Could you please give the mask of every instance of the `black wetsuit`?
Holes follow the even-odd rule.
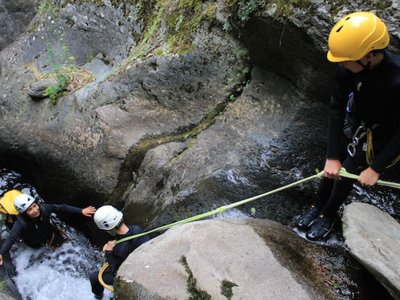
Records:
[[[46,245],[53,239],[56,232],[55,226],[50,223],[50,217],[51,213],[56,213],[63,212],[75,214],[81,214],[83,209],[67,205],[43,204],[38,204],[40,208],[40,216],[33,219],[24,214],[19,215],[12,228],[7,238],[2,243],[0,249],[0,255],[7,253],[18,238],[22,238],[25,243],[30,247],[37,248]]]
[[[366,161],[366,153],[363,147],[366,137],[358,144],[355,156],[351,157],[346,150],[347,145],[350,141],[344,137],[343,129],[346,113],[349,107],[349,99],[353,98],[352,108],[350,112],[357,128],[363,121],[368,128],[373,129],[372,136],[375,158],[370,167],[379,174],[383,173],[386,168],[400,153],[400,55],[395,54],[384,50],[384,60],[372,70],[364,70],[359,73],[353,73],[340,66],[337,76],[337,82],[338,86],[330,104],[330,111],[328,137],[327,159],[336,159],[341,161],[344,168],[349,172],[358,174],[369,166]],[[352,190],[353,180],[343,178],[338,181],[325,178],[321,183],[315,204],[326,217],[334,217],[337,211]]]
[[[146,235],[141,237],[116,244],[111,252],[106,252],[106,259],[110,266],[104,272],[102,277],[104,282],[109,285],[112,285],[114,279],[119,267],[125,260],[129,255],[133,251],[142,244],[150,240],[150,238]],[[96,295],[103,295],[104,288],[98,280],[98,272],[93,272],[90,276],[90,280],[92,288],[92,292]],[[118,235],[116,239],[118,240],[126,237],[142,233],[143,231],[141,227],[137,225],[127,225],[129,229],[125,235]]]

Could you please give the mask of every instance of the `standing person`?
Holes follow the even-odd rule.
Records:
[[[333,27],[330,33],[328,43],[329,50],[327,54],[328,60],[338,64],[337,81],[337,87],[330,104],[327,152],[324,174],[325,178],[321,181],[314,205],[303,213],[296,223],[298,228],[307,230],[307,239],[318,240],[328,235],[334,225],[339,208],[352,190],[353,183],[351,179],[339,178],[339,172],[342,166],[350,173],[359,174],[357,180],[361,185],[372,186],[376,183],[385,169],[397,162],[400,152],[400,56],[386,50],[390,39],[386,26],[381,19],[371,12],[355,12],[344,17]],[[346,140],[344,132],[349,136]]]
[[[50,218],[51,213],[67,212],[73,214],[80,214],[89,217],[95,213],[95,208],[90,206],[83,209],[67,205],[46,204],[42,203],[40,204],[31,196],[22,193],[16,197],[15,196],[14,205],[19,214],[7,238],[2,243],[0,249],[0,265],[3,265],[3,255],[8,252],[17,239],[21,237],[25,244],[33,248],[38,248],[44,246],[57,247],[61,245],[65,239],[60,231],[51,223]]]
[[[142,233],[143,231],[141,227],[137,225],[126,225],[123,220],[123,213],[108,204],[99,208],[94,215],[94,220],[98,228],[105,231],[116,238],[106,243],[103,247],[103,252],[105,252],[107,262],[110,264],[102,276],[103,281],[108,285],[112,285],[118,269],[123,262],[129,255],[133,251],[142,244],[150,240],[150,238],[146,235],[136,239],[132,239],[121,243],[116,244],[117,240],[130,236]],[[89,278],[91,283],[92,291],[97,299],[102,299],[104,290],[104,288],[98,280],[98,272],[96,271],[91,274]]]

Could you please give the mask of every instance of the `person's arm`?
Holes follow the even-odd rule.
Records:
[[[126,258],[127,257],[121,257],[114,251],[107,251],[109,252],[105,252],[106,260],[107,261],[109,265],[108,268],[111,273],[115,275],[118,270],[118,269],[123,262]]]
[[[340,160],[343,150],[341,141],[343,136],[343,132],[344,122],[346,114],[346,107],[350,90],[346,85],[343,72],[338,72],[336,86],[335,91],[331,99],[329,109],[329,121],[328,125],[327,148],[327,159],[332,160]]]
[[[0,265],[4,264],[3,263],[3,255],[7,253],[10,249],[12,246],[20,236],[22,232],[23,228],[22,224],[17,219],[14,224],[8,236],[2,243],[0,249]]]
[[[102,250],[104,250],[102,251],[106,253],[108,252],[112,252],[113,249],[116,243],[116,240],[113,240],[109,241],[104,245]]]
[[[327,142],[327,154],[324,169],[324,176],[333,179],[338,179],[341,166],[340,158],[343,150],[342,147],[341,142],[343,134],[343,129],[346,112],[346,107],[348,99],[348,95],[350,91],[346,86],[344,78],[344,72],[340,68],[336,76],[336,86],[335,91],[331,99],[329,110],[329,118]]]
[[[384,148],[375,158],[373,162],[370,167],[376,172],[380,174],[383,173],[387,166],[389,166],[393,161],[396,158],[400,155],[400,127],[399,127],[389,142]]]
[[[335,159],[327,159],[325,164],[324,171],[324,176],[331,179],[339,179],[339,173],[342,166],[340,161]]]
[[[90,207],[83,208],[81,213],[83,213],[81,214],[87,217],[90,217],[95,214],[96,210],[93,206],[88,206]]]
[[[95,213],[96,209],[92,206],[87,207],[83,209],[73,206],[65,204],[43,204],[49,211],[55,213],[64,212],[74,214],[81,214],[85,216],[91,216]]]
[[[363,171],[359,176],[358,181],[363,184],[370,185],[374,185],[379,178],[380,174],[382,174],[385,170],[400,154],[400,121],[396,116],[395,120],[391,121],[395,129],[396,129],[391,137],[389,141],[380,153],[376,155],[374,160],[370,167]],[[393,89],[393,99],[391,104],[387,107],[389,116],[391,112],[400,112],[400,83],[395,85]],[[400,79],[400,78],[396,78],[397,83]],[[371,135],[374,136],[374,133]]]

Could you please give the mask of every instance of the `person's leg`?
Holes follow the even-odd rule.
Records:
[[[331,230],[336,220],[337,212],[350,193],[353,187],[354,180],[346,178],[342,178],[339,180],[334,180],[328,200],[321,208],[321,213],[320,217],[316,218],[306,235],[310,240],[316,240],[327,236]],[[354,174],[358,174],[368,166],[365,159],[365,152],[361,150],[362,145],[359,146],[354,157],[349,156],[342,162],[342,166],[349,172]]]
[[[314,204],[303,212],[301,216],[295,221],[295,226],[301,229],[306,229],[310,227],[318,216],[320,215],[321,211],[326,204],[329,200],[334,184],[335,180],[327,178],[323,178],[320,182],[317,193],[316,194],[316,198]],[[343,150],[338,160],[342,161],[347,157],[347,146],[349,141],[344,135],[340,142],[342,150]]]
[[[104,289],[103,285],[99,282],[98,277],[98,272],[94,272],[89,275],[89,279],[91,284],[93,295],[94,293],[97,299],[101,299],[103,295],[104,291]],[[102,275],[102,278],[104,282],[108,285],[112,285],[114,280],[115,275],[110,272],[105,271]]]
[[[89,275],[89,279],[91,284],[91,288],[93,293],[97,299],[101,299],[103,295],[104,289],[104,288],[100,283],[98,280],[98,271],[94,272]]]
[[[56,225],[53,225],[53,232],[52,237],[48,243],[48,245],[50,248],[55,249],[59,247],[67,240],[66,235],[65,235],[60,227]]]
[[[334,184],[334,180],[327,178],[323,178],[320,182],[318,190],[316,196],[316,200],[314,204],[309,208],[304,211],[300,217],[296,220],[295,226],[301,229],[305,229],[312,225],[315,219],[319,216],[322,209],[326,203],[329,198]]]
[[[337,212],[339,208],[347,198],[353,188],[353,185],[356,181],[352,179],[342,177],[340,180],[335,180],[329,199],[323,207],[321,211],[322,214],[327,217],[332,218],[336,217]],[[366,160],[366,154],[361,148],[357,150],[355,157],[348,156],[342,163],[342,167],[345,168],[347,172],[358,175],[362,171],[368,167]]]

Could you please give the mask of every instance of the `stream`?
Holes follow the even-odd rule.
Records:
[[[91,300],[95,299],[92,293],[88,275],[101,267],[104,262],[101,251],[92,246],[88,239],[82,234],[57,219],[58,224],[68,236],[68,241],[58,248],[54,250],[47,247],[43,247],[39,249],[34,249],[27,247],[23,242],[17,242],[12,248],[10,253],[16,272],[16,276],[12,279],[21,295],[23,300],[68,300],[72,299],[87,300]],[[10,189],[16,189],[20,190],[24,193],[40,198],[34,187],[27,183],[24,183],[21,175],[15,172],[4,169],[0,169],[0,196]],[[4,238],[8,235],[6,226],[2,225],[1,237]],[[106,300],[111,299],[112,293],[106,290],[103,299]]]

